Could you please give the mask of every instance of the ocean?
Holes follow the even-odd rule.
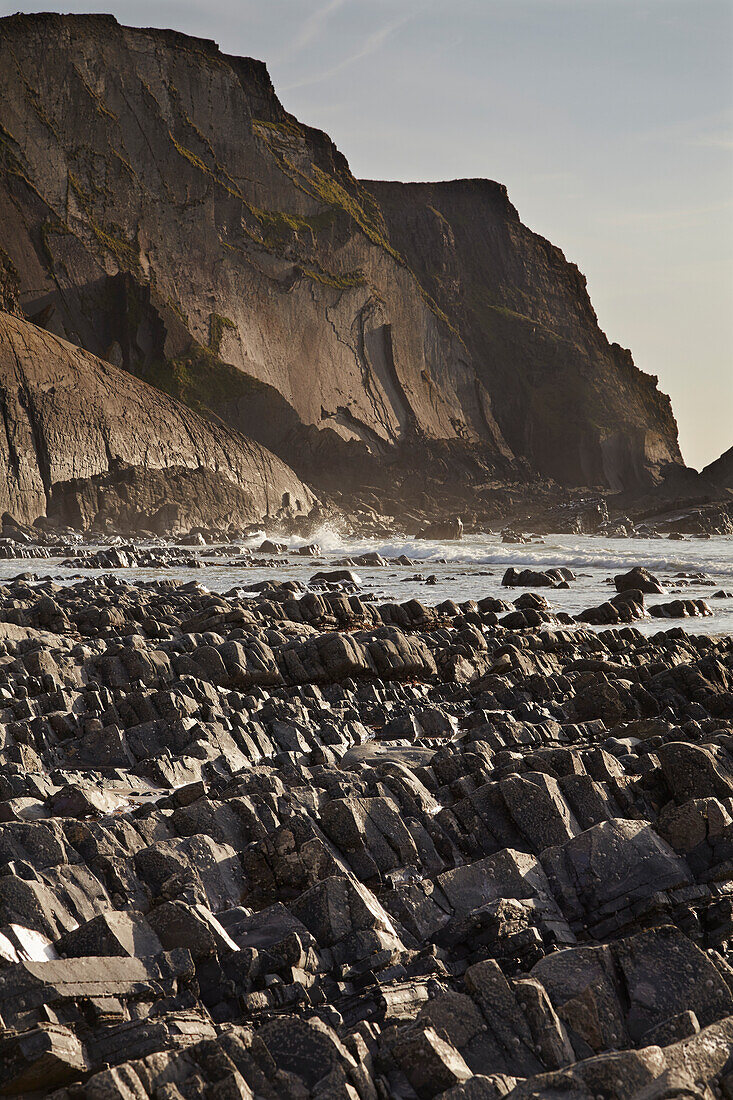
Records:
[[[637,565],[645,566],[664,583],[665,596],[647,596],[648,606],[678,598],[704,598],[714,612],[711,617],[668,620],[653,618],[635,624],[643,632],[652,633],[679,625],[694,633],[733,634],[733,598],[710,599],[720,589],[733,593],[733,536],[677,541],[665,539],[618,539],[572,535],[549,535],[530,544],[505,544],[495,535],[468,535],[460,542],[421,541],[404,538],[346,539],[327,527],[308,540],[293,538],[278,539],[294,550],[314,540],[324,551],[319,559],[285,555],[277,568],[253,568],[234,564],[224,553],[205,557],[206,568],[130,569],[112,570],[131,582],[167,577],[184,583],[194,579],[214,592],[225,592],[234,587],[246,590],[263,579],[295,580],[307,585],[313,574],[345,558],[375,552],[386,558],[408,557],[414,564],[410,566],[390,564],[385,567],[353,567],[363,583],[359,594],[368,599],[402,601],[416,597],[429,606],[448,598],[458,602],[492,596],[515,600],[524,589],[501,588],[501,579],[507,567],[543,569],[567,565],[578,577],[567,590],[540,589],[555,610],[574,614],[604,601],[615,593],[612,577]],[[61,566],[61,559],[0,560],[0,583],[23,572],[67,583],[110,570],[79,570]],[[265,532],[239,544],[256,552]],[[428,586],[419,577],[435,576],[436,583]]]

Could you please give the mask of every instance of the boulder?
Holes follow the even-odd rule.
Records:
[[[624,574],[614,576],[614,582],[617,592],[623,592],[629,590],[635,590],[647,594],[659,594],[665,592],[662,583],[644,567],[636,566]]]
[[[424,540],[447,541],[460,541],[463,537],[463,523],[461,519],[457,517],[453,518],[429,523],[420,528],[415,535],[415,539]]]

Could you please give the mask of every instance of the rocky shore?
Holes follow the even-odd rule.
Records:
[[[597,630],[551,609],[545,594],[516,589],[516,570],[504,576],[506,598],[464,603],[370,602],[344,569],[322,572],[305,593],[292,581],[214,595],[197,582],[130,583],[115,575],[86,575],[74,583],[11,581],[0,587],[0,1094],[82,1100],[157,1098],[464,1098],[729,1097],[733,1081],[733,638],[697,636],[676,627],[645,636],[631,624]],[[653,575],[636,570],[616,577],[609,608],[645,608],[658,598]],[[574,582],[566,569],[542,588]]]
[[[582,273],[557,247],[524,226],[503,184],[477,179],[418,185],[357,180],[331,138],[284,111],[263,63],[173,31],[121,27],[112,17],[38,14],[0,20],[0,1097],[120,1100],[733,1100],[733,599],[728,536],[733,535],[733,450],[698,472],[684,466],[669,398],[599,326]]]

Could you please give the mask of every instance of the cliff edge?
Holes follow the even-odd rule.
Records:
[[[667,464],[681,462],[670,404],[625,352],[601,334],[580,274],[554,247],[523,226],[500,185],[483,181],[414,185],[359,183],[327,135],[302,124],[282,108],[262,62],[224,55],[214,43],[171,32],[122,27],[110,16],[17,15],[0,21],[0,294],[29,319],[265,444],[314,484],[329,487],[393,484],[408,469],[450,484],[451,471],[480,483],[545,476],[564,482],[621,488],[653,483]]]

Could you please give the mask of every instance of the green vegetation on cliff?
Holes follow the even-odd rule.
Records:
[[[240,400],[249,398],[268,389],[263,383],[221,360],[213,349],[194,344],[187,352],[174,358],[155,362],[140,372],[143,380],[182,402],[202,415],[209,417],[214,413],[218,419],[229,404],[236,405]]]

